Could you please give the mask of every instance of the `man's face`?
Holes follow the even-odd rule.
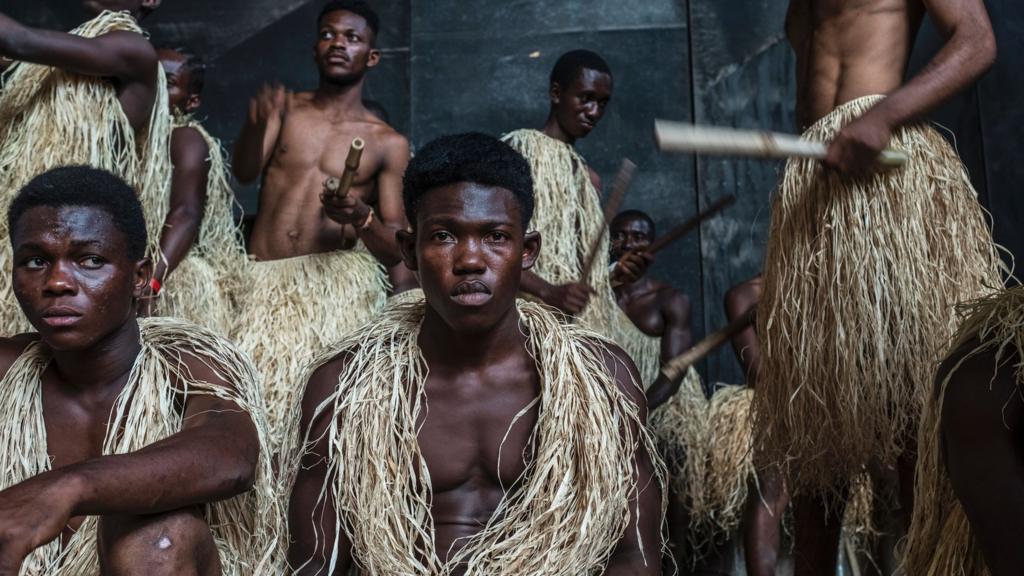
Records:
[[[83,0],[82,4],[84,9],[89,13],[94,15],[98,15],[106,10],[117,12],[118,11],[128,11],[135,15],[140,15],[144,12],[152,11],[160,5],[161,0]]]
[[[552,86],[551,99],[557,122],[566,133],[574,139],[585,138],[596,126],[603,116],[607,105],[612,97],[613,83],[609,74],[585,68],[580,70],[572,82],[567,86],[560,86],[556,83]]]
[[[401,234],[403,253],[408,266],[419,273],[420,282],[429,306],[455,331],[463,333],[482,333],[494,328],[514,307],[522,272],[532,266],[540,247],[539,235],[535,233],[525,234],[519,205],[511,192],[503,188],[463,182],[432,189],[421,198],[414,232]]]
[[[615,218],[610,227],[611,242],[610,247],[612,261],[618,261],[627,251],[645,248],[650,245],[653,240],[653,232],[648,222],[641,218],[633,217]]]
[[[363,17],[344,10],[338,10],[326,14],[321,18],[315,50],[315,59],[321,78],[340,84],[350,84],[362,78],[368,69],[377,65],[380,57],[379,51],[373,47],[373,33]]]
[[[186,114],[194,112],[200,105],[200,96],[191,92],[191,73],[185,65],[186,58],[174,50],[162,49],[158,51],[158,56],[166,75],[168,94],[168,101],[172,112],[176,110]]]
[[[27,210],[15,224],[13,238],[13,290],[22,309],[45,343],[54,350],[65,351],[86,350],[117,330],[136,314],[135,299],[141,295],[150,274],[149,260],[135,261],[127,256],[125,237],[115,226],[109,214],[101,209],[77,206],[55,208],[39,206]]]

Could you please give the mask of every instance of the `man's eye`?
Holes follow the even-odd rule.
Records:
[[[454,238],[450,233],[443,231],[437,231],[432,234],[431,237],[434,240],[444,242],[452,241]]]
[[[358,42],[362,39],[360,37],[354,34],[349,34],[347,38],[349,41],[354,42]]]
[[[81,264],[84,268],[91,269],[97,269],[103,266],[104,260],[97,256],[87,256],[81,260]]]
[[[333,38],[334,37],[333,33],[325,31],[320,33],[320,39],[323,40],[329,40]]]
[[[45,266],[45,262],[42,258],[36,257],[32,257],[24,260],[24,267],[28,269],[36,270],[41,269]]]
[[[487,237],[488,241],[495,242],[502,242],[509,239],[508,233],[500,232],[492,232]]]

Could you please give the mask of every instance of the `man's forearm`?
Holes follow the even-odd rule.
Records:
[[[247,184],[259,177],[263,167],[263,153],[262,149],[265,129],[261,130],[259,126],[254,125],[247,120],[242,129],[234,146],[232,158],[232,169],[239,182]]]
[[[552,287],[551,284],[530,270],[526,270],[522,275],[521,279],[520,290],[525,293],[546,301]]]
[[[14,60],[22,60],[24,57],[23,52],[27,51],[28,41],[28,29],[24,26],[0,12],[0,55]]]
[[[393,266],[401,261],[401,257],[396,234],[400,227],[380,221],[375,216],[367,230],[361,230],[357,233],[369,252],[386,267]]]
[[[922,120],[927,114],[970,86],[991,67],[995,57],[995,45],[991,35],[978,31],[967,31],[957,30],[936,56],[922,71],[876,106],[872,113],[878,114],[893,128]]]
[[[664,374],[659,373],[654,383],[647,390],[646,395],[649,411],[653,411],[668,401],[674,394],[678,392],[682,379],[683,378],[679,378],[674,381],[669,380]]]
[[[166,219],[160,241],[160,247],[163,258],[157,265],[154,276],[162,282],[172,273],[186,256],[194,243],[198,234],[200,221],[202,214],[194,214],[188,211],[173,211]]]
[[[54,470],[61,475],[60,481],[74,491],[72,516],[85,515],[128,514],[134,515],[159,513],[183,507],[226,499],[248,490],[253,485],[259,449],[254,428],[249,420],[247,431],[238,426],[217,425],[206,429],[188,429],[130,454],[104,456]],[[225,414],[224,417],[239,423],[241,416]]]

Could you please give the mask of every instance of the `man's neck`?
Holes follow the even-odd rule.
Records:
[[[362,100],[363,78],[350,84],[344,84],[334,83],[321,79],[320,83],[314,94],[314,101],[319,105],[342,111],[358,110],[362,108]]]
[[[542,129],[541,130],[545,135],[570,145],[571,146],[575,144],[575,139],[568,134],[559,124],[553,112],[551,112]]]
[[[99,393],[112,384],[119,383],[124,375],[130,371],[141,349],[140,330],[136,319],[134,316],[119,328],[86,350],[70,351],[54,351],[52,355],[57,374],[64,383],[82,392]]]
[[[513,355],[525,352],[525,337],[519,329],[519,314],[514,305],[505,316],[491,329],[485,332],[460,333],[452,329],[428,304],[417,342],[429,367],[469,369],[481,368]]]

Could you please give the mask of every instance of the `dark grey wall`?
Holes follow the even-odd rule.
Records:
[[[782,33],[786,4],[783,0],[648,0],[630,3],[613,0],[518,0],[374,0],[385,26],[379,41],[386,57],[369,78],[367,97],[383,102],[395,124],[416,146],[447,132],[478,130],[499,134],[521,127],[538,127],[546,117],[546,77],[555,58],[565,50],[584,46],[604,54],[615,72],[615,97],[604,122],[578,148],[608,182],[623,156],[633,159],[641,167],[624,205],[649,211],[664,231],[725,194],[734,193],[740,200],[723,215],[660,255],[652,273],[691,295],[697,338],[725,323],[722,305],[724,291],[760,270],[778,164],[769,162],[659,155],[653,147],[651,124],[658,117],[720,125],[793,131],[794,61]],[[311,50],[320,0],[164,0],[164,6],[145,23],[156,42],[190,45],[205,55],[211,66],[203,105],[208,127],[228,145],[239,129],[248,100],[261,83],[277,80],[296,90],[316,86]],[[985,205],[993,212],[996,238],[1015,253],[1024,254],[1024,200],[1017,187],[1024,179],[1024,163],[1018,147],[1024,139],[1024,76],[1020,74],[1024,42],[1024,7],[1019,0],[987,0],[1001,53],[996,67],[975,87],[935,113],[934,119],[949,128]],[[81,20],[76,0],[0,0],[0,10],[32,24],[67,30]],[[738,383],[741,373],[729,349],[712,354],[700,369],[711,379]],[[940,44],[938,35],[927,25],[919,36],[910,73],[928,61]],[[255,210],[255,190],[240,190],[245,209]]]

